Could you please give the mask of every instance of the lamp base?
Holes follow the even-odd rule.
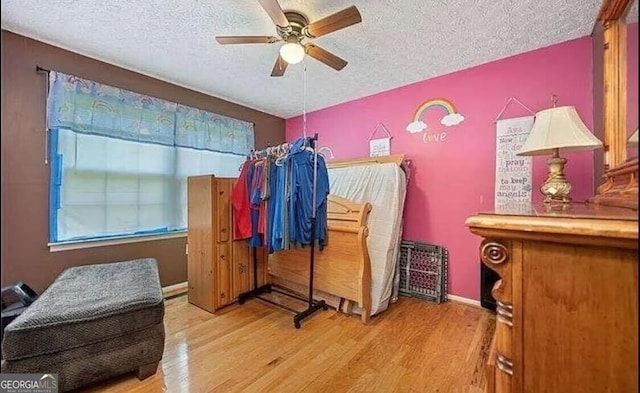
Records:
[[[555,149],[552,157],[547,160],[547,164],[549,168],[548,176],[544,183],[541,185],[540,190],[544,197],[543,203],[561,202],[559,203],[570,203],[571,201],[569,194],[571,190],[571,186],[563,173],[564,167],[567,161],[565,158],[559,157],[558,149]]]

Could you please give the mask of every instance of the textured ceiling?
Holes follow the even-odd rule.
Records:
[[[283,10],[296,9],[313,21],[352,5],[357,5],[364,22],[316,39],[314,43],[349,61],[347,67],[338,72],[310,58],[306,60],[306,76],[302,64],[289,66],[284,77],[272,78],[270,74],[281,44],[261,45],[220,45],[213,39],[217,35],[275,35],[275,27],[267,14],[256,0],[121,0],[101,1],[55,0],[46,1],[2,0],[2,28],[97,59],[285,118],[366,96],[411,83],[590,34],[602,0],[347,0],[280,0]]]

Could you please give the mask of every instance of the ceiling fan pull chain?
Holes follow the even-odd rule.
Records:
[[[306,63],[303,58],[303,137],[305,138],[307,137],[306,130],[306,72],[307,68]]]

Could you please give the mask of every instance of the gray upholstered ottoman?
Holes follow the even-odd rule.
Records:
[[[131,261],[75,267],[65,270],[43,294],[21,315],[6,327],[2,344],[4,359],[2,373],[59,373],[59,391],[70,390],[102,379],[136,370],[140,379],[153,375],[162,356],[164,347],[164,305],[156,261],[152,258]]]

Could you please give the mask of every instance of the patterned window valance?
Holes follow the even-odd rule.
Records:
[[[48,100],[48,128],[66,128],[76,132],[99,135],[141,142],[184,147],[244,155],[248,155],[254,146],[254,132],[252,123],[235,119],[153,97],[106,85],[51,70]]]

